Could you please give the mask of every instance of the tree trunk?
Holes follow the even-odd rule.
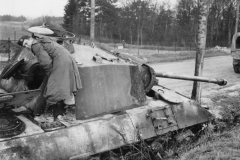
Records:
[[[138,32],[140,32],[138,28],[137,37],[137,44],[138,54],[139,56],[139,41],[140,33]]]
[[[91,17],[90,32],[90,44],[91,46],[93,42],[94,43],[95,34],[94,36],[95,30],[95,0],[91,0]]]
[[[103,37],[103,26],[102,19],[101,17],[100,24],[100,37]]]
[[[231,44],[231,31],[232,33],[231,28],[231,18],[229,18],[228,21],[228,45],[230,48]]]
[[[111,30],[110,34],[111,38],[111,43],[113,43],[113,34]]]
[[[236,34],[238,32],[238,28],[239,14],[239,6],[240,0],[237,0],[237,6],[236,15],[236,19],[235,32]]]
[[[132,34],[131,23],[130,24],[130,36],[131,44],[132,46],[133,39],[132,38]]]
[[[219,9],[218,12],[216,20],[216,29],[217,27],[216,32],[215,44],[213,45],[218,44],[219,28],[221,26],[219,25],[220,21],[220,17],[221,17],[220,13]]]
[[[76,14],[75,18],[76,16],[75,27],[75,34],[78,35],[79,35],[79,18],[78,7],[76,10]]]
[[[201,0],[199,1],[200,9],[199,23],[198,36],[198,40],[196,53],[195,72],[194,76],[202,76],[202,72],[204,63],[204,59],[203,59],[205,52],[206,43],[207,25],[208,6],[208,0]],[[200,103],[201,103],[201,86],[200,82],[194,81],[192,93],[192,97],[191,98],[195,100]]]
[[[214,24],[216,23],[212,23],[211,28],[211,37],[210,35],[211,39],[210,37],[210,43],[211,47],[213,47],[213,43],[214,29]]]
[[[168,28],[168,20],[166,20],[165,28],[164,37],[164,42],[167,38],[165,37],[167,36]]]

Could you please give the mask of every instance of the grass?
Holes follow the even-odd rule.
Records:
[[[143,46],[143,47],[139,49],[139,50],[132,46],[134,48],[130,48],[118,49],[114,48],[110,45],[101,43],[96,43],[98,47],[104,50],[112,52],[127,53],[134,55],[139,58],[142,59],[147,59],[148,63],[153,63],[168,62],[172,62],[185,60],[190,59],[195,59],[196,55],[196,51],[190,50],[192,51],[186,50],[185,51],[179,48],[181,50],[175,51],[174,52],[173,48],[168,47],[169,50],[163,50],[145,49],[146,47]],[[207,49],[204,57],[212,57],[219,56],[230,55],[230,50],[225,48],[210,48],[212,49]]]
[[[158,46],[157,44],[153,45],[142,45],[136,46],[138,45],[125,44],[125,49],[136,49],[140,48],[138,49],[154,50],[156,51],[161,50],[175,51],[188,50],[194,50],[194,48],[193,47],[189,48],[191,47],[187,47],[171,46],[166,46],[160,45]],[[120,43],[107,43],[107,45],[115,49],[119,46],[121,46],[124,44]],[[104,43],[103,41],[102,43]]]
[[[150,63],[168,62],[172,62],[185,60],[190,59],[195,59],[196,55],[196,52],[194,51],[183,51],[177,54],[168,53],[158,54],[146,55],[145,58],[147,58]],[[211,50],[207,50],[204,57],[211,57],[220,56],[229,55],[229,52],[225,51]]]
[[[229,130],[228,130],[221,132],[216,132],[209,134],[209,133],[204,135],[200,138],[198,142],[198,146],[193,147],[190,151],[187,151],[181,155],[179,159],[182,160],[216,160],[220,159],[218,160],[240,159],[240,141],[239,132],[240,126],[236,126],[232,128],[229,128]]]
[[[1,38],[0,40],[8,40],[9,37],[11,41],[12,40],[17,40],[21,38],[21,36],[26,35],[30,35],[30,33],[24,30],[17,30],[9,28],[4,29],[0,28],[0,38]],[[16,32],[16,36],[15,38],[15,34]]]
[[[216,94],[210,96],[214,106],[221,106],[221,111],[220,113],[222,117],[221,119],[217,119],[217,118],[212,121],[202,125],[198,125],[193,127],[187,128],[181,131],[174,132],[170,132],[166,134],[146,140],[142,140],[136,144],[130,144],[119,149],[114,150],[103,153],[100,157],[104,160],[236,160],[240,159],[240,138],[239,134],[240,126],[240,101],[239,97],[240,93],[240,89],[233,90],[220,91]],[[182,139],[182,141],[176,140],[177,135],[181,134],[186,135],[190,129],[195,134]]]
[[[20,22],[1,22],[0,25],[0,40],[8,40],[6,39],[10,38],[10,40],[17,40],[23,35],[30,35],[29,31],[28,33],[26,29],[27,27],[28,29],[27,24]],[[15,34],[16,32],[16,36]]]
[[[221,113],[222,119],[216,119],[211,123],[207,126],[202,135],[196,142],[181,146],[182,151],[178,153],[180,157],[174,158],[176,157],[168,157],[169,160],[177,159],[184,160],[227,160],[231,159],[234,160],[240,159],[240,135],[239,137],[240,123],[239,119],[240,115],[240,100],[238,95],[240,95],[240,89],[236,90],[238,91],[227,91],[224,93],[220,93],[212,97],[211,98],[215,106],[221,106]],[[231,94],[234,92],[235,94]],[[237,96],[236,92],[238,92]]]
[[[201,139],[207,141],[206,144],[202,144],[201,146],[193,148],[193,149],[188,152],[187,152],[179,159],[184,160],[214,160],[214,159],[218,160],[240,159],[240,140],[238,131],[240,127],[238,127],[233,130],[224,132],[225,133],[218,134],[220,133],[215,133],[211,135],[211,138],[206,136]]]

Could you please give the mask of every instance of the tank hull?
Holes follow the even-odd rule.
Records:
[[[171,131],[175,131],[198,124],[207,122],[212,118],[211,114],[196,102],[163,87],[159,86],[155,83],[151,83],[154,87],[148,88],[154,93],[153,96],[147,95],[143,87],[141,67],[118,60],[115,62],[108,59],[114,59],[114,55],[106,55],[106,53],[96,48],[91,48],[87,46],[75,46],[75,52],[73,55],[78,63],[79,70],[84,85],[82,90],[77,93],[76,98],[76,109],[78,113],[74,116],[78,119],[70,122],[66,121],[59,121],[63,125],[57,128],[47,129],[41,128],[35,121],[28,117],[37,112],[40,113],[45,106],[45,100],[42,96],[42,92],[32,100],[23,105],[33,112],[25,117],[21,110],[12,109],[11,113],[16,116],[25,123],[26,127],[24,132],[16,136],[0,139],[0,160],[41,160],[82,159],[106,151],[161,135]],[[12,75],[16,75],[6,80],[1,80],[0,86],[9,93],[19,91],[39,89],[43,92],[45,80],[39,85],[31,85],[31,77],[36,79],[43,78],[42,74],[33,75],[29,73],[39,73],[40,69],[36,68],[30,69],[38,63],[30,51],[24,49],[12,59],[18,61],[24,59],[25,65],[21,66],[20,71],[22,77],[17,76],[18,71]],[[103,59],[99,62],[92,60],[96,53],[109,58]],[[114,96],[118,92],[122,94]],[[120,112],[114,114],[115,110]],[[145,79],[152,79],[150,76]],[[16,104],[14,107],[21,107]],[[120,75],[118,77],[114,74]]]
[[[95,154],[110,150],[129,144],[135,143],[141,140],[164,134],[170,131],[174,131],[201,123],[208,122],[211,118],[211,114],[195,102],[184,97],[182,97],[182,102],[177,104],[171,103],[166,101],[158,100],[148,99],[148,105],[128,110],[120,115],[116,115],[110,114],[103,116],[82,121],[78,120],[75,124],[65,124],[66,128],[55,130],[50,132],[46,132],[25,117],[18,117],[25,122],[26,126],[25,132],[15,137],[0,140],[0,156],[2,160],[18,160],[22,159],[27,160],[35,160],[78,159],[85,158]]]

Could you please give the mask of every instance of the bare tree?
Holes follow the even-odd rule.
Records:
[[[199,6],[198,4],[199,0],[178,0],[175,8],[169,7],[168,3],[160,2],[160,0],[122,0],[122,5],[116,5],[116,0],[95,0],[95,23],[92,17],[92,25],[95,29],[95,32],[91,31],[92,39],[94,37],[103,38],[106,40],[109,38],[122,41],[123,40],[130,44],[135,44],[143,45],[148,43],[162,45],[171,46],[176,48],[184,46],[191,49],[191,47],[197,45],[197,40],[199,21]],[[235,12],[237,8],[236,5],[237,0],[209,0],[208,32],[207,45],[212,47],[217,45],[222,46],[228,46],[231,42],[231,37],[235,30],[235,24],[236,16]],[[89,36],[90,21],[89,20],[91,11],[90,2],[89,0],[68,0],[68,2],[64,9],[63,26],[66,30],[73,32],[76,34]]]
[[[238,31],[238,27],[239,15],[239,8],[240,0],[237,0],[237,4],[236,15],[236,20],[235,29],[235,33],[239,32]]]
[[[94,36],[95,30],[95,0],[91,0],[91,22],[90,26],[91,24],[90,29],[90,44],[91,42],[90,46],[93,42],[94,44],[94,40],[95,34]]]
[[[196,53],[195,72],[194,76],[202,76],[202,72],[204,64],[204,57],[206,45],[207,26],[208,7],[208,0],[199,0],[200,10],[199,22],[198,33],[198,37],[197,42],[198,40]],[[200,82],[194,81],[192,93],[192,99],[194,99],[199,102],[201,102],[201,86]]]

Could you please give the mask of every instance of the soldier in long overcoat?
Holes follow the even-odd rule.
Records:
[[[53,115],[55,119],[58,115],[63,115],[63,109],[66,104],[71,105],[75,103],[74,94],[78,89],[82,88],[80,77],[75,59],[71,56],[70,52],[61,45],[52,40],[48,37],[46,37],[35,39],[31,37],[26,35],[21,37],[18,42],[19,45],[29,48],[37,58],[40,64],[45,70],[48,76],[48,80],[46,88],[43,96],[47,99],[47,106],[55,106],[53,110]]]

